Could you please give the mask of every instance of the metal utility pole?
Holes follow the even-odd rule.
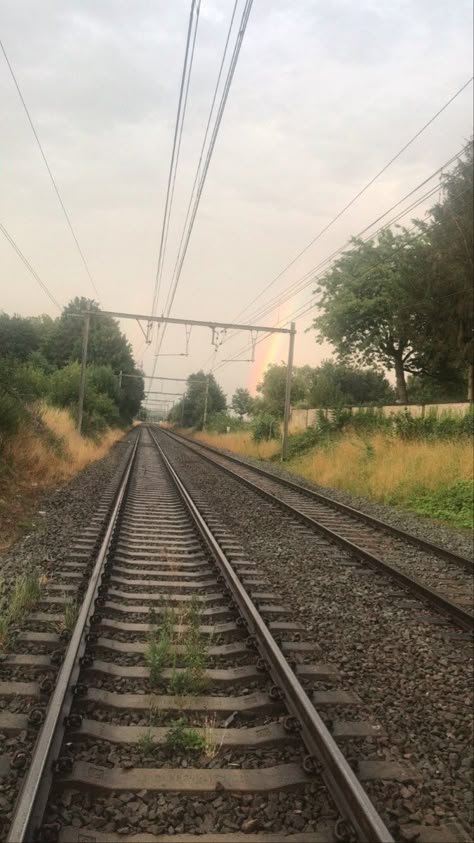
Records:
[[[207,417],[208,407],[209,385],[210,376],[208,374],[206,381],[205,401],[204,405],[203,424],[203,430],[207,429],[206,428]]]
[[[85,313],[84,319],[82,355],[81,366],[81,372],[78,404],[77,429],[80,434],[82,430],[83,411],[86,377],[87,353],[88,345],[90,322],[91,315],[90,310]]]
[[[290,331],[291,329],[290,337],[286,379],[285,402],[283,427],[282,450],[281,458],[283,462],[287,459],[288,447],[288,432],[290,413],[291,389],[294,351],[295,337],[295,323],[292,321]]]
[[[122,385],[122,380],[123,374],[122,370],[120,370],[119,375],[119,389],[121,389]]]

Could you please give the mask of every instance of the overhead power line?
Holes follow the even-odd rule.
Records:
[[[166,317],[170,314],[178,286],[184,261],[189,243],[209,167],[236,67],[252,6],[254,0],[245,0],[236,41],[229,65],[207,151],[204,164],[201,169],[205,146],[208,135],[218,89],[227,52],[236,10],[237,2],[234,7],[216,84],[205,134],[189,204],[172,281],[169,290],[164,311]],[[153,376],[156,370],[157,360],[160,353],[166,330],[166,324],[157,336],[155,357],[153,367]],[[190,213],[191,202],[193,202],[192,209]]]
[[[2,223],[0,223],[0,229],[2,233],[33,276],[37,282],[52,302],[60,311],[62,310],[61,306],[55,298],[47,286],[42,280],[34,268],[30,263],[19,247],[8,232]]]
[[[2,42],[0,39],[0,47],[2,51],[14,83],[28,120],[47,171],[67,223],[73,238],[85,270],[95,293],[99,298],[99,293],[91,273],[87,262],[79,242],[63,200],[47,159],[21,90],[12,66]]]
[[[252,313],[249,318],[254,322],[271,312],[296,296],[316,280],[322,269],[344,251],[351,244],[351,238],[335,250],[318,264],[306,272],[286,288],[274,296],[265,304]],[[464,153],[470,144],[469,143],[446,161],[425,179],[355,235],[356,238],[360,238],[369,231],[380,221],[440,174]],[[393,218],[367,237],[366,239],[371,239],[378,235],[384,228],[388,228],[425,201],[438,191],[438,186],[436,186],[401,211]],[[224,340],[222,344],[227,343],[240,333],[236,330]]]
[[[421,135],[449,106],[472,82],[474,78],[472,75],[450,98],[404,145],[354,196],[317,234],[284,268],[281,272],[276,275],[246,307],[237,314],[234,320],[238,320],[263,294],[281,278],[283,274],[295,264],[297,260],[305,254],[341,217],[379,178]]]
[[[173,200],[175,183],[188,96],[199,18],[200,0],[191,0],[184,60],[180,86],[172,149],[161,234],[158,259],[152,303],[151,314],[155,314],[161,286],[164,259]]]
[[[223,88],[204,163],[200,172],[204,152],[221,77],[234,21],[237,4],[236,0],[233,10],[210,111],[187,213],[171,283],[164,312],[167,316],[171,311],[180,279],[182,270],[197,213],[215,145],[239,56],[252,6],[254,0],[246,0],[243,10],[237,36]],[[156,353],[160,353],[166,330],[166,325],[158,338]],[[189,212],[193,201],[192,213]],[[196,190],[194,201],[192,196]]]
[[[307,286],[313,282],[316,273],[323,267],[344,251],[351,244],[352,237],[332,253],[279,293],[265,305],[258,309],[257,313],[252,315],[252,318],[260,317],[271,311],[276,307],[280,306],[300,292]],[[462,149],[452,156],[414,188],[355,235],[356,238],[361,238],[380,221],[440,174],[463,154],[470,144],[466,144]],[[430,191],[401,211],[397,216],[369,235],[367,239],[372,239],[383,229],[391,225],[411,211],[428,198],[437,192],[438,185]]]
[[[205,161],[200,177],[193,208],[186,233],[181,242],[185,241],[177,258],[172,286],[168,298],[166,309],[168,315],[173,304],[182,269],[194,224],[211,159],[234,74],[252,6],[253,0],[246,0],[238,33],[220,102]],[[237,4],[235,4],[230,25],[212,104],[196,176],[198,176],[210,123],[227,50]]]
[[[453,163],[470,145],[469,143],[431,175],[375,220],[363,229],[357,236],[358,239],[384,217],[445,169],[449,165]],[[372,239],[384,230],[388,229],[401,218],[438,192],[438,186],[435,185],[373,233],[365,238],[364,243]],[[321,271],[315,274],[317,269],[330,261],[344,251],[350,243],[350,241],[342,246],[315,268],[303,277],[311,276],[305,284],[284,299],[286,301],[303,291],[303,289],[316,281],[326,270]],[[289,324],[293,320],[299,318],[316,307],[317,303],[313,298],[293,310],[290,316],[286,316],[274,323],[273,327]],[[247,345],[236,352],[234,356],[225,361],[221,361],[216,368],[220,368],[230,362],[237,360],[241,354],[245,353],[253,346]],[[369,269],[366,274],[387,262],[383,260]],[[272,306],[262,311],[259,315],[263,315],[269,310],[275,309],[276,304],[272,304]],[[255,343],[255,346],[271,335],[267,334]],[[406,231],[415,231],[416,224]],[[423,237],[425,233],[421,232],[416,239]],[[236,336],[240,332],[236,331],[232,336]],[[462,195],[467,191],[463,191],[458,195]]]

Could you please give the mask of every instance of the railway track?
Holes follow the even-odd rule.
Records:
[[[474,624],[473,561],[447,549],[410,534],[294,482],[255,466],[238,457],[223,453],[217,449],[165,430],[159,436],[167,436],[214,465],[305,524],[352,553],[364,562],[386,574],[463,628],[472,631]]]
[[[218,520],[204,519],[150,432],[143,428],[132,447],[117,493],[104,504],[97,521],[77,543],[77,553],[60,572],[41,609],[36,615],[23,652],[8,655],[3,664],[2,699],[21,700],[21,705],[3,712],[0,729],[21,746],[12,759],[21,787],[7,835],[9,843],[32,841],[156,843],[169,840],[233,843],[240,841],[315,843],[331,840],[389,841],[394,840],[360,784],[364,769],[362,761],[357,778],[335,741],[377,732],[376,724],[354,724],[335,717],[331,735],[310,700],[312,681],[333,678],[334,668],[318,660],[318,646],[290,619],[277,594],[268,591],[257,570]],[[81,581],[83,596],[64,654],[51,654],[58,642],[49,620]],[[42,694],[49,694],[49,704],[30,758],[20,735],[43,716],[38,704],[38,680],[42,677]],[[49,669],[61,659],[55,682]],[[322,705],[331,701],[330,694],[320,694]]]

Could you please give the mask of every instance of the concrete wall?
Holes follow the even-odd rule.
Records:
[[[430,412],[436,412],[440,415],[444,414],[457,415],[462,415],[469,409],[470,403],[466,402],[458,402],[420,405],[387,405],[377,408],[383,415],[388,416],[400,413],[406,412],[416,417],[422,417]],[[330,408],[324,408],[300,409],[292,408],[290,420],[290,431],[293,432],[304,430],[308,427],[317,425],[318,415],[322,411],[326,417],[332,418],[334,410]],[[364,411],[372,408],[362,407],[344,408],[351,409],[355,413]]]

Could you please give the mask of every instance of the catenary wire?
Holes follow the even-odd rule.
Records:
[[[2,223],[0,223],[0,229],[2,233],[33,276],[37,282],[55,306],[62,312],[62,308],[47,286],[42,280],[36,271],[21,250]]]
[[[299,306],[292,314],[277,320],[273,327],[285,326],[295,319],[299,318],[315,308],[319,303],[312,298]],[[252,345],[247,345],[235,353],[234,356],[225,361],[221,361],[216,368],[219,369],[231,362],[238,360],[239,356],[252,348]],[[380,228],[376,233],[377,234],[383,230],[389,228],[396,220],[407,213],[411,209],[405,209],[402,213],[385,225]],[[369,274],[370,272],[386,263],[387,259],[384,259],[367,270],[363,275]],[[257,345],[265,339],[271,334],[265,334],[254,344]],[[443,299],[448,298],[458,294],[455,292],[439,297]],[[431,196],[437,192],[437,185],[428,192]],[[407,234],[417,229],[416,224],[407,230]],[[412,239],[420,239],[425,236],[424,232],[420,232],[418,236]],[[460,192],[457,197],[458,198],[466,193],[468,189]],[[313,276],[312,282],[316,281],[318,276]],[[421,200],[414,204],[414,207],[422,202]],[[366,238],[365,242],[373,238],[371,237]],[[433,225],[440,224],[435,221]],[[425,214],[429,213],[429,209]],[[426,199],[426,196],[421,199]]]
[[[301,292],[314,281],[317,272],[341,253],[350,245],[352,238],[350,239],[315,266],[306,272],[285,289],[280,292],[259,309],[251,314],[249,318],[254,321],[271,312]],[[356,238],[360,238],[392,211],[398,207],[405,201],[442,172],[463,154],[470,144],[469,143],[446,161],[429,176],[378,217],[357,233]],[[409,207],[405,208],[395,217],[376,231],[372,233],[368,239],[372,239],[383,229],[393,224],[437,192],[439,186],[436,186],[414,202]],[[228,335],[222,344],[226,343],[238,335],[239,331],[237,330]]]
[[[191,192],[188,204],[183,230],[178,248],[178,252],[174,269],[173,276],[176,274],[191,211],[192,204],[201,170],[201,166],[203,158],[215,105],[227,53],[236,12],[239,0],[235,0],[226,40],[222,57],[208,119],[202,144],[199,159]]]
[[[173,304],[180,278],[182,268],[197,212],[221,122],[234,74],[252,6],[253,0],[246,0],[236,41],[223,89],[203,169],[201,174],[192,212],[176,272],[174,276],[174,281],[169,292],[164,313],[169,316]],[[155,372],[158,359],[166,331],[166,324],[164,324],[162,332],[157,335],[156,350],[153,367],[153,375]]]
[[[3,42],[0,39],[0,46],[22,104],[47,171],[67,223],[72,235],[83,265],[90,282],[97,296],[99,297],[98,290],[79,242],[63,200],[47,159],[35,127],[12,66],[5,49]]]
[[[298,259],[307,252],[309,248],[315,244],[341,217],[378,179],[420,136],[449,106],[473,81],[474,76],[471,76],[450,98],[409,140],[354,196],[316,235],[284,268],[281,272],[270,281],[235,318],[235,320],[239,319],[271,286],[277,282],[286,271],[294,265]]]
[[[175,296],[188,246],[194,224],[206,178],[228,96],[232,82],[252,5],[254,0],[246,0],[241,22],[230,65],[228,71],[211,138],[199,184],[190,221],[176,271],[173,285],[166,306],[166,316],[170,313]]]
[[[175,179],[178,162],[185,115],[185,109],[189,87],[189,81],[191,74],[199,16],[200,0],[191,0],[184,60],[181,78],[177,112],[173,139],[172,152],[169,171],[158,258],[153,294],[151,314],[155,314],[160,291],[166,241],[173,200]],[[195,21],[195,10],[196,12],[196,24]]]

